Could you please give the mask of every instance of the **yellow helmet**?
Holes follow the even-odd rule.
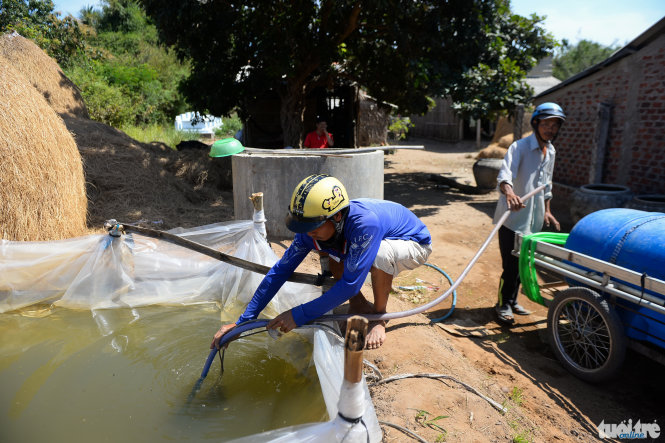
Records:
[[[315,174],[309,176],[300,182],[295,188],[290,201],[289,210],[285,222],[288,229],[297,233],[309,232],[321,226],[330,217],[349,205],[349,197],[342,183],[334,177],[323,174]]]

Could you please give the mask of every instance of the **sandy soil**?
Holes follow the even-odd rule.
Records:
[[[576,379],[561,366],[546,343],[546,308],[531,302],[522,294],[519,300],[535,313],[518,319],[512,329],[496,324],[493,309],[501,267],[497,240],[493,239],[487,250],[460,286],[453,315],[442,322],[431,322],[447,313],[451,306],[450,298],[427,313],[391,321],[388,325],[388,338],[382,349],[365,352],[365,358],[376,365],[384,378],[404,374],[439,374],[448,378],[408,378],[370,387],[379,419],[411,430],[427,441],[516,441],[599,441],[597,427],[601,423],[619,423],[624,420],[663,423],[665,386],[657,375],[663,374],[663,366],[629,350],[620,376],[610,382],[594,385]],[[402,203],[416,213],[427,225],[433,236],[434,251],[429,260],[456,279],[492,230],[491,220],[498,195],[496,191],[481,195],[465,194],[431,180],[431,174],[443,174],[462,183],[475,185],[472,172],[475,150],[473,143],[448,144],[424,140],[410,140],[410,144],[425,145],[424,151],[399,150],[385,159],[385,198]],[[412,308],[434,298],[450,286],[436,270],[423,267],[396,278],[387,310],[394,312]],[[414,441],[413,437],[389,425],[383,425],[385,442]],[[483,333],[484,337],[462,336],[454,325],[470,326]],[[458,382],[465,383],[504,408],[503,412]],[[313,257],[301,266],[304,271],[314,271],[318,261]],[[420,293],[400,288],[414,285],[431,286]],[[273,243],[274,250],[281,255],[286,243]],[[568,214],[561,213],[560,220],[565,222]],[[565,212],[565,204],[556,206]]]

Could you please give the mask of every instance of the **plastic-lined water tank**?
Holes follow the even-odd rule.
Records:
[[[364,151],[350,154],[347,149],[342,151],[328,150],[304,150],[309,152],[293,149],[285,149],[278,153],[268,151],[264,153],[247,150],[232,157],[234,208],[235,220],[252,219],[251,205],[244,204],[250,194],[257,192],[264,192],[264,209],[266,220],[266,226],[269,236],[280,238],[293,238],[294,234],[286,228],[284,221],[295,186],[308,175],[320,173],[334,176],[343,183],[351,199],[362,198],[370,198],[383,199],[384,171],[384,154],[382,150]],[[311,151],[320,151],[321,155],[312,155]]]

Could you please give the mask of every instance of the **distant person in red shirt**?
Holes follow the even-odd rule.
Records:
[[[318,116],[316,123],[316,130],[308,133],[305,139],[304,146],[305,148],[320,149],[329,148],[334,146],[333,136],[327,130],[327,123],[324,118]]]

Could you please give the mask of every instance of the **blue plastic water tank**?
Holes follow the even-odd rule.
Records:
[[[566,248],[659,279],[665,281],[665,213],[647,212],[631,209],[613,208],[598,211],[585,216],[573,227],[565,245]],[[665,348],[665,326],[659,323],[665,319],[663,315],[633,303],[617,300],[618,313],[627,329],[627,335],[637,339],[645,339]],[[652,295],[665,300],[665,295],[648,291]]]

